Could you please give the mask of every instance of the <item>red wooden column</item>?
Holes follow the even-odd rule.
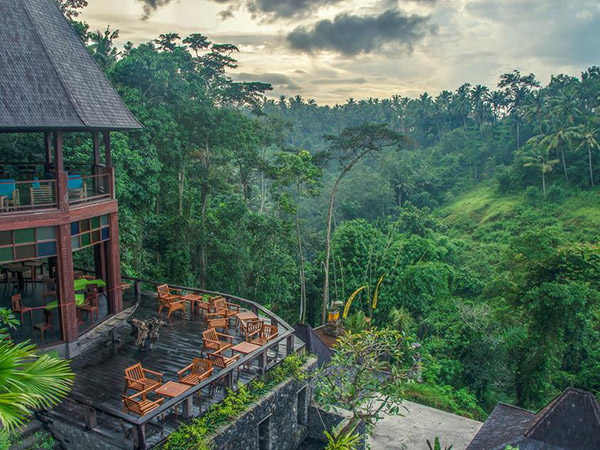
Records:
[[[59,306],[58,310],[61,319],[62,339],[66,342],[74,342],[78,337],[78,322],[76,312],[74,285],[74,271],[73,267],[71,233],[70,224],[66,223],[56,227],[58,252],[56,281]],[[59,131],[54,133],[55,168],[57,173],[57,193],[58,205],[61,212],[67,213],[69,209],[68,178],[63,166],[63,134]]]
[[[113,212],[109,217],[110,229],[110,240],[103,244],[106,250],[107,276],[107,283],[109,294],[109,305],[111,313],[117,313],[123,310],[123,302],[121,284],[122,286],[120,259],[119,237],[118,214]]]
[[[59,301],[59,311],[61,319],[62,335],[62,339],[66,342],[74,342],[78,337],[78,322],[76,312],[74,281],[70,223],[57,226],[57,242],[58,248],[56,281]]]

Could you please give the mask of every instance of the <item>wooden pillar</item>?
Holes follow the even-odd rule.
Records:
[[[100,279],[105,280],[106,275],[107,271],[106,260],[107,260],[106,255],[108,251],[108,245],[110,244],[105,242],[94,246],[94,265],[95,275],[96,279]]]
[[[52,134],[49,132],[45,132],[44,135],[45,162],[44,168],[45,173],[50,173],[52,166]]]
[[[139,450],[144,450],[147,448],[146,439],[146,435],[145,424],[141,424],[143,425],[138,425],[134,427],[133,437],[134,449]]]
[[[105,244],[107,249],[106,255],[107,269],[107,284],[109,307],[111,313],[117,313],[123,310],[122,290],[121,288],[122,282],[121,275],[120,258],[119,237],[118,216],[117,212],[109,215],[110,231],[110,240]]]
[[[54,162],[57,179],[56,187],[58,207],[62,211],[69,211],[68,175],[64,172],[63,151],[63,136],[62,132],[58,131],[53,134],[54,142]]]
[[[111,151],[111,147],[110,132],[106,131],[104,132],[103,133],[104,146],[105,154],[105,165],[108,167],[112,166]]]
[[[94,168],[93,173],[97,175],[98,166],[102,165],[101,164],[100,147],[100,139],[99,132],[92,132],[93,154]]]
[[[78,336],[78,323],[76,311],[74,284],[74,274],[72,254],[71,235],[71,229],[70,224],[63,224],[56,227],[57,231],[57,242],[58,248],[56,281],[59,304],[58,312],[61,318],[62,338],[65,342],[72,342],[76,340]]]

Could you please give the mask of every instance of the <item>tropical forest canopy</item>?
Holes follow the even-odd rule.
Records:
[[[422,346],[424,384],[407,388],[407,395],[443,408],[481,418],[499,399],[534,409],[569,385],[600,393],[600,249],[598,245],[600,162],[600,67],[591,67],[578,77],[557,74],[543,87],[534,75],[516,71],[500,75],[496,87],[462,85],[455,90],[409,98],[391,94],[387,99],[350,100],[337,106],[323,106],[303,97],[267,99],[269,84],[236,82],[227,74],[237,67],[237,47],[200,35],[163,34],[154,41],[117,50],[113,43],[118,31],[91,32],[80,22],[78,28],[91,53],[144,127],[143,131],[113,134],[113,158],[117,173],[123,272],[127,275],[236,294],[263,303],[292,324],[302,319],[316,326],[322,322],[323,300],[345,302],[356,289],[367,285],[350,306],[347,327],[356,331],[369,325],[392,327],[417,336]],[[43,152],[39,135],[2,136],[2,147],[16,159],[39,159]],[[66,144],[66,161],[92,160],[90,136],[69,135]],[[372,298],[379,281],[377,306],[373,311]]]

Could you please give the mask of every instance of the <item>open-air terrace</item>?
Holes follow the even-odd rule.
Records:
[[[184,301],[184,309],[173,312],[169,321],[166,308],[160,316],[165,323],[161,329],[159,338],[150,349],[140,350],[136,344],[135,331],[114,336],[114,342],[102,348],[86,352],[72,361],[72,367],[76,375],[75,385],[67,398],[61,405],[47,413],[48,419],[62,421],[94,434],[116,448],[150,448],[164,441],[168,435],[184,422],[201,415],[212,405],[222,400],[226,394],[226,388],[236,388],[238,383],[246,384],[279,363],[287,354],[300,351],[305,345],[294,337],[293,329],[271,312],[252,302],[237,297],[225,296],[227,300],[240,306],[241,317],[257,318],[265,324],[277,326],[277,334],[250,348],[242,329],[244,322],[236,312],[227,321],[227,328],[217,330],[232,337],[227,350],[221,352],[224,356],[237,358],[226,367],[219,368],[217,363],[212,365],[212,372],[195,386],[181,385],[178,373],[196,358],[213,358],[207,355],[217,351],[204,348],[203,333],[208,328],[207,319],[208,304],[192,309],[194,302]],[[125,411],[122,395],[133,396],[136,390],[126,389],[125,370],[138,363],[145,369],[162,374],[161,382],[148,393],[148,401],[163,400],[143,416]],[[157,294],[138,291],[139,283],[134,281],[134,288],[127,291],[124,297],[125,311],[134,310],[132,318],[143,320],[157,318]],[[168,383],[174,391],[155,394]],[[189,289],[182,293],[195,294],[202,296],[201,292]],[[85,341],[89,337],[84,334],[80,339]],[[147,374],[151,378],[156,378],[155,374]]]

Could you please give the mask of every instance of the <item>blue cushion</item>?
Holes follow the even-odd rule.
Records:
[[[14,180],[8,179],[0,179],[0,196],[5,196],[10,200],[14,199],[13,198],[13,193],[16,189],[16,184]]]
[[[34,180],[36,182],[32,183],[32,187],[35,188],[40,188],[41,186],[39,182],[37,181],[39,180],[37,176],[36,177],[35,175]]]
[[[82,189],[83,187],[83,180],[81,175],[69,175],[68,178],[68,189]]]

